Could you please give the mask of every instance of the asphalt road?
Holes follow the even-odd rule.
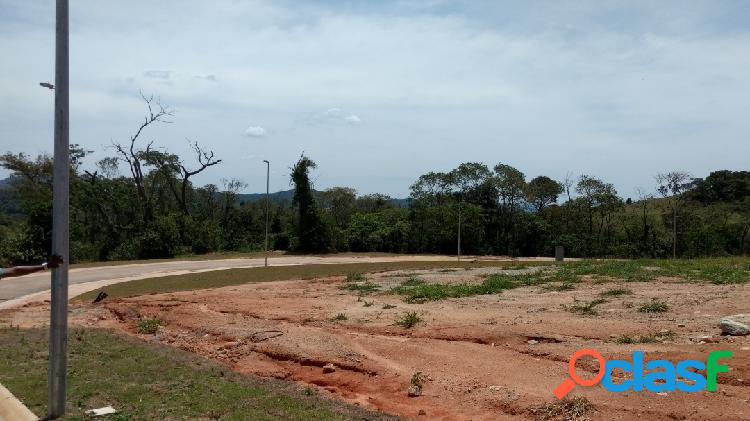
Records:
[[[71,296],[95,289],[103,285],[127,281],[140,278],[157,277],[183,273],[263,266],[264,262],[263,258],[249,258],[245,259],[200,260],[174,261],[139,264],[131,264],[71,269],[69,274],[70,292]],[[454,260],[456,257],[444,256],[422,256],[418,255],[400,256],[334,256],[325,257],[315,256],[289,256],[273,257],[268,260],[270,265],[282,265],[354,263],[361,262],[418,261],[431,261]],[[0,280],[0,308],[19,303],[19,299],[50,291],[50,272],[41,272],[35,274],[14,278],[7,278]]]

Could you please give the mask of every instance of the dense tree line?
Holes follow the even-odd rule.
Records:
[[[654,187],[658,197],[641,192],[635,200],[619,196],[613,185],[589,174],[560,181],[541,175],[528,180],[523,172],[503,162],[491,167],[481,163],[463,163],[450,172],[432,172],[422,175],[411,185],[408,206],[380,194],[358,196],[352,187],[334,187],[318,193],[309,179],[316,162],[303,155],[290,169],[290,182],[294,188],[294,200],[273,202],[270,209],[271,246],[275,249],[302,252],[332,252],[339,251],[456,254],[460,220],[462,253],[524,256],[552,254],[555,245],[564,245],[568,256],[605,257],[682,257],[747,254],[750,248],[750,171],[716,171],[701,180],[679,171],[656,175]],[[113,155],[96,162],[96,170],[81,169],[90,152],[74,144],[70,151],[71,191],[71,259],[77,261],[164,258],[190,253],[263,250],[265,202],[240,202],[238,193],[246,186],[239,180],[223,180],[222,187],[214,185],[195,186],[191,178],[202,172],[220,168],[221,160],[197,142],[190,142],[194,155],[186,160],[141,138],[151,125],[167,122],[173,113],[152,98],[144,98],[148,113],[128,141],[112,144]],[[44,258],[50,248],[52,183],[52,159],[47,155],[35,157],[10,153],[0,156],[0,165],[11,172],[10,182],[0,187],[0,264],[33,262]]]

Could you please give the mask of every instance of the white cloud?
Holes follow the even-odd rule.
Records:
[[[87,24],[71,26],[71,92],[71,137],[96,150],[104,138],[126,139],[143,114],[138,91],[159,96],[179,111],[156,139],[170,150],[180,150],[184,136],[216,140],[212,146],[227,162],[204,177],[230,177],[244,173],[246,161],[230,161],[244,145],[236,132],[250,117],[273,128],[272,137],[284,146],[258,141],[258,155],[279,163],[293,162],[304,149],[325,169],[325,183],[349,183],[363,190],[405,195],[411,182],[424,171],[449,169],[466,160],[507,160],[530,175],[560,176],[573,169],[612,181],[623,193],[635,185],[651,186],[653,174],[667,168],[686,169],[700,176],[715,168],[746,169],[746,110],[750,108],[750,69],[748,10],[742,3],[689,2],[607,2],[545,3],[545,8],[518,2],[462,0],[443,8],[440,0],[380,2],[375,6],[338,8],[325,2],[296,2],[266,0],[205,2],[184,0],[185,7],[135,0],[99,7],[91,0],[81,0],[80,7],[71,9],[71,20]],[[0,1],[11,13],[0,13],[0,53],[7,58],[0,67],[0,150],[34,153],[50,150],[49,91],[31,87],[53,76],[54,3]],[[254,125],[245,134],[251,137],[269,137],[265,128]],[[384,161],[396,166],[391,178],[378,176]],[[144,7],[150,11],[133,19],[121,19]],[[354,130],[361,117],[367,122],[367,130]],[[407,162],[419,152],[420,167]],[[329,130],[347,124],[352,130]],[[349,160],[329,158],[344,154]],[[221,75],[213,84],[210,75]]]
[[[258,138],[264,137],[268,134],[267,133],[266,129],[260,126],[249,126],[245,131],[245,135],[249,137],[253,137]]]
[[[341,117],[343,111],[339,108],[330,108],[324,112],[325,116],[332,118],[337,118]]]
[[[356,115],[352,114],[348,116],[345,119],[348,123],[356,125],[361,123],[361,118]]]
[[[169,79],[172,72],[171,71],[161,70],[149,70],[143,72],[143,76],[147,78],[164,79]]]

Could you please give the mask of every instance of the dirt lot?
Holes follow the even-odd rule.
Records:
[[[377,273],[365,276],[379,288],[368,295],[341,287],[358,283],[340,277],[300,281],[281,281],[113,300],[97,305],[78,305],[71,311],[74,325],[111,327],[216,359],[238,372],[290,379],[357,404],[414,419],[643,419],[750,419],[750,337],[721,336],[717,322],[725,315],[748,312],[750,286],[684,282],[674,278],[661,278],[648,282],[626,282],[586,277],[568,288],[539,285],[519,287],[499,293],[410,304],[391,290],[415,275],[427,283],[480,283],[488,273],[501,272],[496,268]],[[569,356],[580,348],[596,348],[607,358],[629,359],[633,350],[645,350],[648,359],[704,359],[711,350],[726,349],[734,351],[729,372],[720,374],[718,392],[611,393],[600,387],[576,388],[572,395],[585,397],[594,407],[588,411],[552,405],[556,400],[551,391],[565,378]],[[45,305],[33,304],[1,317],[6,321],[27,326],[46,323]],[[425,379],[421,397],[407,397],[411,378],[420,371]],[[421,321],[409,329],[394,323],[408,312],[416,312]],[[650,313],[637,311],[643,305],[662,301],[669,306],[666,312]],[[589,303],[597,299],[606,300],[580,314],[570,311],[575,304]],[[160,319],[156,333],[143,333],[143,320]],[[509,274],[552,269],[530,268],[503,272]],[[590,372],[594,365],[582,365],[578,373]],[[326,364],[334,364],[335,372],[323,373]]]

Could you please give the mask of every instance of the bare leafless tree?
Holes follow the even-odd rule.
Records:
[[[570,171],[567,171],[564,180],[562,183],[566,193],[568,203],[571,199],[571,190],[576,183],[576,178],[574,173]]]
[[[120,160],[127,163],[144,210],[144,221],[150,221],[153,217],[152,196],[151,198],[150,190],[146,185],[146,179],[143,171],[144,161],[151,154],[154,141],[147,142],[145,149],[138,148],[137,143],[144,129],[153,124],[158,122],[163,123],[172,123],[168,118],[174,115],[173,110],[162,104],[159,98],[154,99],[153,95],[146,97],[141,91],[141,97],[146,104],[148,110],[147,114],[135,133],[130,138],[127,144],[120,144],[112,141],[112,145],[116,151]]]
[[[188,199],[187,194],[190,181],[190,177],[194,176],[202,172],[208,168],[222,162],[222,160],[215,158],[214,152],[209,150],[204,149],[199,145],[197,141],[192,142],[188,141],[195,153],[198,164],[198,168],[192,170],[188,169],[182,161],[178,161],[179,170],[181,175],[181,182],[179,203],[184,214],[188,215],[189,213]]]

